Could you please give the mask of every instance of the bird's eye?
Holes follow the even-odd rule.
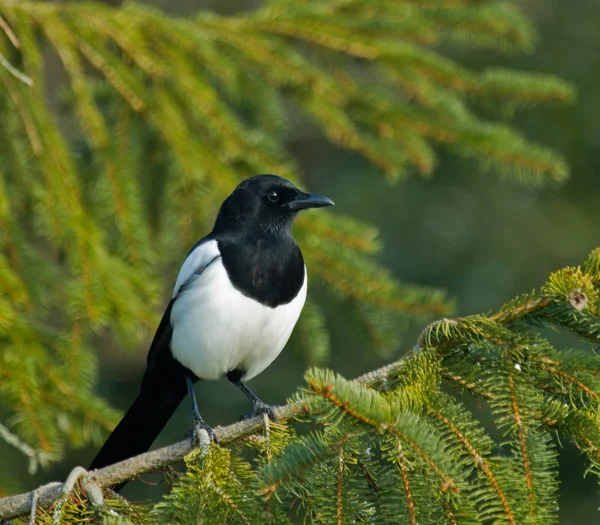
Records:
[[[268,200],[271,202],[275,203],[279,201],[279,194],[275,191],[271,191],[267,196]]]

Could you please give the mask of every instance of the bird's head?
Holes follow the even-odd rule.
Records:
[[[289,231],[297,213],[303,209],[323,207],[333,205],[333,201],[324,196],[302,192],[286,179],[273,175],[259,175],[244,180],[224,202],[220,210],[215,226],[215,231],[221,229],[237,229],[241,227],[276,233]]]

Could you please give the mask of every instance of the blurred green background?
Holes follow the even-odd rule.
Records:
[[[539,29],[539,43],[532,55],[505,55],[491,51],[448,48],[445,54],[476,70],[492,65],[556,74],[578,87],[576,103],[557,107],[540,107],[518,114],[515,124],[530,139],[563,152],[571,165],[572,177],[561,187],[525,188],[497,178],[482,175],[480,166],[443,153],[439,167],[430,181],[414,176],[393,186],[374,173],[375,168],[356,155],[330,146],[311,126],[299,125],[291,130],[288,147],[300,164],[305,181],[310,189],[330,196],[336,203],[336,211],[367,221],[379,227],[384,248],[378,258],[404,282],[445,288],[457,302],[456,316],[492,310],[517,294],[542,285],[549,272],[564,266],[579,264],[590,250],[599,245],[600,158],[600,3],[596,0],[526,0],[517,2]],[[561,456],[561,524],[570,525],[598,520],[596,510],[600,504],[595,478],[583,479],[586,466],[574,449],[566,444]],[[142,347],[134,354],[126,354],[116,349],[105,349],[98,392],[124,411],[136,395],[145,363],[147,347]],[[375,368],[386,360],[370,355],[349,329],[350,320],[328,309],[328,322],[332,337],[333,359],[326,365],[350,378]],[[283,403],[302,383],[306,365],[293,349],[287,349],[269,369],[250,383],[259,395],[271,403]],[[250,407],[236,389],[224,382],[197,385],[201,412],[212,425],[231,423]],[[165,11],[184,15],[204,8],[228,14],[258,6],[258,1],[212,0],[155,0],[149,3]],[[24,458],[13,458],[22,468],[23,487],[33,488],[44,482],[64,478],[75,464],[87,465],[95,453],[94,448],[74,451],[64,461],[30,479],[26,472]],[[161,446],[183,438],[190,424],[187,399],[154,446]],[[137,481],[129,486],[123,495],[136,499],[148,498],[153,488]],[[396,358],[410,348],[418,335],[418,329],[404,335],[402,347],[387,361]],[[158,477],[148,476],[147,480],[158,481]],[[314,287],[309,293],[320,294]]]

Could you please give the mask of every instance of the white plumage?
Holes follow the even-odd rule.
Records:
[[[176,297],[182,285],[186,283],[196,273],[201,273],[204,268],[216,257],[221,256],[218,247],[218,243],[214,239],[200,244],[190,253],[183,263],[177,278],[172,295],[172,299]]]
[[[173,329],[171,348],[174,357],[201,379],[217,379],[232,370],[240,369],[246,372],[241,380],[248,380],[256,376],[272,363],[285,346],[299,317],[306,298],[307,285],[306,268],[303,285],[297,296],[289,303],[273,308],[266,306],[244,295],[233,287],[220,258],[217,242],[212,240],[199,245],[188,257],[180,270],[173,294],[177,298],[171,311],[171,322]]]

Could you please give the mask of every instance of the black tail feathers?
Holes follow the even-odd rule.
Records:
[[[149,389],[143,388],[133,404],[109,437],[90,465],[89,470],[98,469],[118,462],[148,451],[150,447],[179,405],[186,393],[185,382],[182,380],[182,388],[156,389]],[[114,487],[118,492],[126,483]]]

